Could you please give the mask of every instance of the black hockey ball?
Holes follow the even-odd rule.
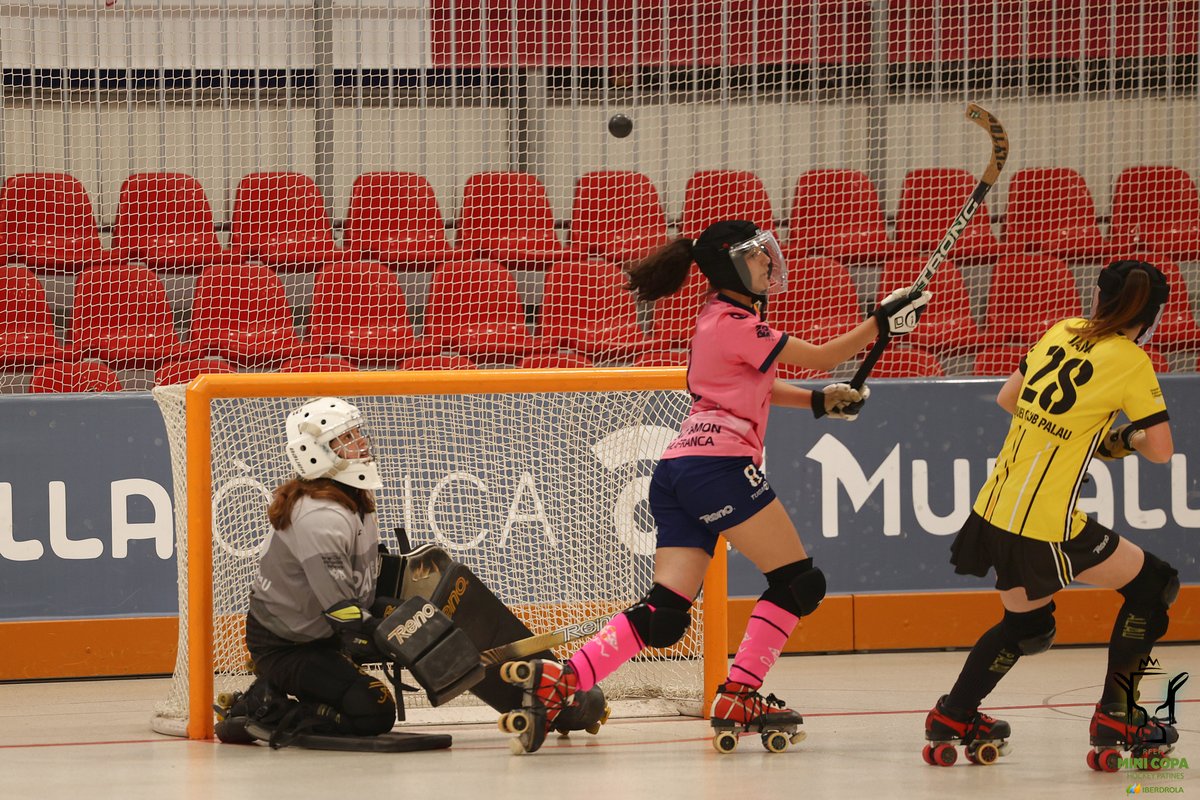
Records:
[[[626,138],[632,131],[633,127],[633,123],[631,119],[625,115],[621,114],[611,116],[608,122],[608,129],[611,135],[618,138]]]

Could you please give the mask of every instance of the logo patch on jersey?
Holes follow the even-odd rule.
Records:
[[[1162,391],[1160,387],[1156,386],[1151,390],[1151,396],[1157,399],[1162,397]]]
[[[758,324],[756,327],[756,333],[758,338],[769,338],[771,334],[771,331],[768,325],[764,324]]]

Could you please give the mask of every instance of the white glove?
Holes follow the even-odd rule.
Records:
[[[812,392],[812,409],[815,419],[827,416],[833,419],[852,421],[856,419],[870,393],[869,387],[863,386],[861,390],[856,390],[846,383],[834,383]]]
[[[892,291],[871,314],[877,321],[880,336],[887,338],[906,335],[915,328],[925,308],[932,296],[928,291],[915,292],[910,288],[904,288]]]

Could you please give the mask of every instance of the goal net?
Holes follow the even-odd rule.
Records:
[[[180,623],[179,655],[169,694],[157,707],[152,727],[163,733],[211,735],[213,697],[246,687],[250,680],[243,637],[249,590],[269,525],[265,516],[272,489],[291,476],[284,452],[286,414],[313,394],[350,397],[362,410],[385,483],[377,498],[382,531],[403,527],[414,546],[433,543],[467,566],[537,634],[621,610],[635,602],[652,582],[654,531],[645,503],[652,465],[676,431],[690,403],[680,370],[523,372],[495,370],[475,374],[387,373],[328,376],[211,376],[189,391],[180,386],[154,390],[170,435],[177,501]],[[687,639],[668,651],[650,651],[601,684],[618,713],[700,713],[705,686],[705,638],[710,637],[718,672],[725,667],[724,636],[705,632],[714,604],[724,607],[724,586],[708,586]],[[564,658],[583,642],[576,640],[556,653]],[[418,705],[424,695],[407,694],[406,705]],[[428,719],[457,720],[452,714]]]

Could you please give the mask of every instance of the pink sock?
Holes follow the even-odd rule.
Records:
[[[798,617],[768,601],[760,599],[755,605],[748,623],[744,637],[735,656],[728,678],[756,689],[762,686],[767,673],[777,660],[787,640],[799,621]]]
[[[603,630],[580,648],[567,662],[578,676],[577,691],[586,691],[638,654],[645,646],[623,612],[613,617]]]

